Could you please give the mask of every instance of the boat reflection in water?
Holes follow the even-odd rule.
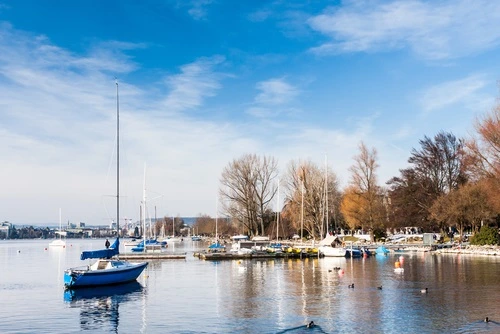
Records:
[[[66,290],[64,293],[64,301],[68,303],[70,308],[80,308],[80,324],[82,330],[100,331],[109,326],[109,329],[114,332],[118,332],[119,322],[119,306],[130,301],[135,301],[141,297],[144,291],[143,287],[139,282],[135,281],[130,283],[113,286],[108,286],[88,288],[83,288],[75,290]]]

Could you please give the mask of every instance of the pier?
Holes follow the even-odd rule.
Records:
[[[147,252],[145,253],[122,253],[119,255],[120,259],[129,260],[134,260],[138,261],[143,260],[156,260],[179,259],[185,259],[186,257],[186,253],[177,253],[155,252]]]
[[[275,258],[284,259],[296,259],[313,258],[318,257],[318,253],[288,253],[284,252],[280,253],[264,253],[266,252],[259,253],[239,254],[235,253],[221,252],[213,252],[215,253],[207,252],[196,252],[192,255],[204,260],[231,260],[254,259],[277,259]]]

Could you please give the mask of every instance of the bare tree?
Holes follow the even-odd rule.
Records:
[[[256,235],[263,234],[265,230],[264,221],[265,212],[269,209],[270,204],[277,190],[273,181],[277,175],[277,161],[271,157],[265,157],[261,158],[254,154],[248,154],[238,159],[234,160],[227,166],[223,170],[220,181],[221,187],[219,192],[222,200],[222,210],[229,216],[237,221],[252,235]]]
[[[283,210],[283,217],[285,222],[290,222],[296,231],[301,231],[302,228],[313,238],[321,237],[330,226],[330,222],[325,221],[327,217],[336,217],[331,213],[335,211],[334,206],[339,196],[337,178],[334,172],[329,169],[327,173],[319,167],[310,161],[304,162],[291,161],[289,165],[285,178],[285,206]],[[328,207],[329,214],[325,213]],[[328,194],[324,191],[328,188]],[[324,185],[327,180],[328,186]],[[328,198],[328,206],[326,201]]]
[[[458,188],[458,186],[465,183],[466,179],[463,163],[464,145],[464,140],[456,138],[452,133],[440,132],[432,139],[426,136],[420,142],[421,147],[420,150],[413,149],[412,154],[408,162],[414,165],[415,170],[420,179],[425,180],[429,180],[432,194],[441,195]]]

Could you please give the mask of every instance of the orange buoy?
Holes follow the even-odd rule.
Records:
[[[400,268],[400,263],[401,262],[397,261],[395,263],[395,268]]]

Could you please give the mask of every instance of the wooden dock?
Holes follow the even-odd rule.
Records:
[[[244,254],[240,254],[224,252],[203,252],[199,253],[194,253],[193,256],[197,257],[204,260],[230,260],[253,259],[296,259],[313,258],[318,257],[318,254],[302,253],[303,254],[297,253],[260,253]]]
[[[144,260],[158,260],[181,259],[185,259],[186,257],[186,253],[177,253],[157,252],[150,252],[146,253],[120,253],[119,258],[120,256],[120,259],[137,261]]]

